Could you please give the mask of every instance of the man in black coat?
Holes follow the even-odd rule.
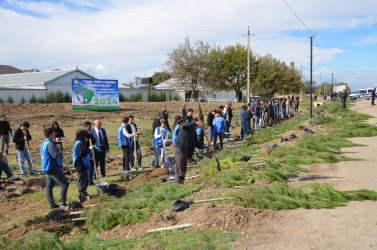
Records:
[[[347,93],[345,89],[343,89],[341,93],[341,97],[342,105],[343,108],[346,108],[346,105]]]
[[[29,145],[28,141],[32,139],[30,134],[29,131],[30,125],[27,121],[21,124],[21,126],[14,133],[13,142],[15,143],[17,154],[18,162],[19,160],[20,171],[23,177],[27,177],[27,175],[24,166],[25,160],[27,161],[28,165],[28,170],[29,174],[34,174],[32,175],[36,176],[36,171],[34,171],[29,153],[27,149],[26,144]]]
[[[9,123],[6,119],[6,115],[2,113],[1,117],[0,124],[1,150],[1,154],[4,155],[4,147],[5,149],[5,155],[8,155],[8,151],[10,138],[9,133],[12,134],[12,130]]]
[[[376,95],[376,88],[373,88],[371,92],[371,105],[376,105],[374,103]]]
[[[167,128],[169,131],[169,132],[173,132],[172,131],[170,128],[168,120],[169,116],[167,109],[166,111],[166,106],[163,106],[163,109],[161,113],[161,118],[165,120]]]
[[[187,122],[183,123],[182,127],[179,131],[174,147],[174,154],[176,166],[175,171],[175,182],[179,184],[184,184],[185,177],[187,168],[188,154],[187,152],[191,150],[193,147],[202,148],[206,147],[198,141],[195,130],[199,127],[203,125],[202,121],[199,120],[198,122]]]
[[[89,148],[90,145],[89,140],[93,146],[94,145],[96,144],[96,140],[95,139],[91,133],[92,127],[92,123],[88,121],[85,121],[83,125],[84,129],[87,133],[86,132],[86,137],[88,140],[88,141],[87,145],[83,145],[86,147],[84,148]],[[88,174],[88,181],[89,185],[94,185],[93,178],[95,176],[94,171],[94,160],[91,155],[90,162],[91,168],[89,169]]]
[[[131,167],[133,170],[135,169],[134,162],[137,161],[138,167],[138,169],[141,169],[142,156],[138,139],[140,134],[141,136],[141,132],[138,132],[137,127],[137,126],[134,122],[134,117],[135,116],[131,115],[129,117],[129,121],[126,127],[126,136],[130,139],[132,146],[130,149],[129,158],[130,163]],[[134,152],[136,149],[137,159],[134,159]],[[136,136],[136,143],[134,140],[134,136]]]
[[[102,128],[102,124],[100,120],[96,119],[94,122],[95,128],[92,129],[90,133],[95,139],[97,148],[95,150],[95,157],[96,165],[97,169],[99,164],[102,177],[108,177],[106,176],[105,165],[106,161],[105,163],[106,152],[109,152],[109,146],[107,136],[105,129]]]
[[[246,122],[247,128],[247,134],[250,134],[251,132],[251,120],[253,117],[252,111],[251,110],[251,106],[247,106],[246,114],[247,118]]]

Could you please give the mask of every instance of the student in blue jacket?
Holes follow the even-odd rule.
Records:
[[[216,147],[217,137],[219,137],[220,143],[220,150],[224,149],[223,148],[223,142],[224,124],[225,119],[223,117],[220,110],[217,110],[215,113],[215,117],[213,122],[214,128],[213,127],[214,133],[214,143],[213,145],[216,150]]]
[[[161,154],[161,167],[165,167],[165,153],[164,146],[166,143],[168,139],[168,134],[169,132],[167,128],[167,124],[164,120],[161,124],[161,126],[156,128],[154,135],[155,153],[156,165],[160,164],[159,163],[159,157]]]
[[[174,145],[177,138],[180,128],[182,127],[183,121],[181,117],[177,116],[176,118],[175,125],[172,137],[172,142]]]
[[[91,167],[89,159],[90,159],[91,150],[93,149],[93,145],[89,147],[89,143],[86,134],[87,132],[84,130],[77,130],[76,135],[76,142],[75,142],[72,154],[73,154],[73,164],[78,174],[78,179],[79,193],[78,195],[82,194],[88,199],[90,198],[87,193],[87,189],[89,182],[88,171]]]
[[[53,196],[53,188],[56,182],[60,186],[60,208],[66,208],[66,196],[69,185],[69,183],[62,170],[63,166],[61,157],[64,157],[63,153],[57,146],[54,142],[55,134],[53,128],[49,127],[44,130],[45,140],[42,144],[40,148],[41,160],[41,171],[46,173],[46,191],[47,199],[51,209],[58,208],[59,207],[55,202]]]

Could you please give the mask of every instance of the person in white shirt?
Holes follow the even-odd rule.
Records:
[[[169,131],[168,131],[166,122],[162,120],[161,125],[161,126],[156,128],[154,135],[155,153],[156,165],[160,164],[159,163],[159,157],[161,153],[161,167],[164,167],[165,165],[165,151],[164,147],[168,139],[168,135]]]

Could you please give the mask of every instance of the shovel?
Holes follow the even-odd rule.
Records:
[[[219,201],[233,199],[233,197],[228,197],[224,198],[218,198],[203,200],[194,201],[190,200],[181,200],[179,199],[174,201],[172,205],[172,210],[176,212],[183,211],[188,208],[190,204],[195,204],[209,202],[215,201]]]
[[[217,163],[217,168],[220,173],[221,169],[220,163],[215,154],[213,146],[210,142],[208,137],[204,128],[204,126],[201,126],[203,130],[203,132],[208,143],[209,144],[211,145],[211,149],[213,157],[214,157]]]
[[[26,139],[25,143],[26,147],[30,160],[32,167],[33,171],[32,169],[32,174],[35,176],[37,176],[37,171],[35,170],[33,162],[31,157],[30,150]]]
[[[138,168],[136,163],[137,159],[137,154],[136,139],[136,129],[135,127],[134,140],[134,151],[135,149],[134,157],[135,157],[134,161],[134,165],[136,170],[135,171],[135,175],[138,176],[139,176]]]
[[[100,195],[99,190],[99,176],[97,172],[97,166],[96,168],[97,161],[96,163],[94,151],[93,149],[92,154],[93,159],[94,163],[94,166],[93,166],[95,170],[97,184],[96,186],[98,194]],[[92,142],[93,141],[89,140],[90,146],[92,146]]]
[[[76,179],[67,163],[66,159],[64,158],[66,157],[62,157],[65,163],[68,170],[73,178],[74,182],[76,185],[78,189],[80,194],[79,193],[79,197],[78,197],[81,203],[82,203],[86,201],[86,197],[85,196],[80,189]]]

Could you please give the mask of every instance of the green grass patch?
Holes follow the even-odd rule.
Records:
[[[135,224],[144,221],[155,211],[160,212],[170,207],[175,199],[181,199],[201,189],[199,185],[179,185],[174,183],[167,185],[162,184],[160,181],[151,181],[149,182],[141,182],[131,188],[127,189],[127,195],[119,199],[119,198],[104,196],[103,201],[103,205],[86,211],[84,216],[87,216],[87,225],[90,230],[95,232],[104,231],[118,225],[124,225]]]
[[[227,245],[231,242],[242,239],[243,237],[240,233],[208,230],[197,232],[185,229],[187,230],[173,231],[168,231],[146,234],[139,237],[135,236],[128,239],[121,239],[117,238],[104,240],[96,237],[77,237],[74,239],[64,241],[60,239],[55,235],[50,233],[39,231],[35,231],[28,233],[24,239],[15,241],[5,236],[0,237],[0,249],[31,249],[40,250],[59,249],[64,250],[87,249],[230,249]]]
[[[301,207],[309,209],[312,208],[334,208],[340,206],[345,206],[347,202],[354,200],[377,200],[377,192],[368,190],[346,191],[339,191],[334,189],[331,185],[324,183],[312,183],[299,187],[294,187],[282,182],[275,182],[269,187],[258,185],[251,186],[233,194],[237,199],[234,200],[234,203],[242,206],[251,207],[259,209],[270,209],[274,210],[289,209],[295,209]]]

